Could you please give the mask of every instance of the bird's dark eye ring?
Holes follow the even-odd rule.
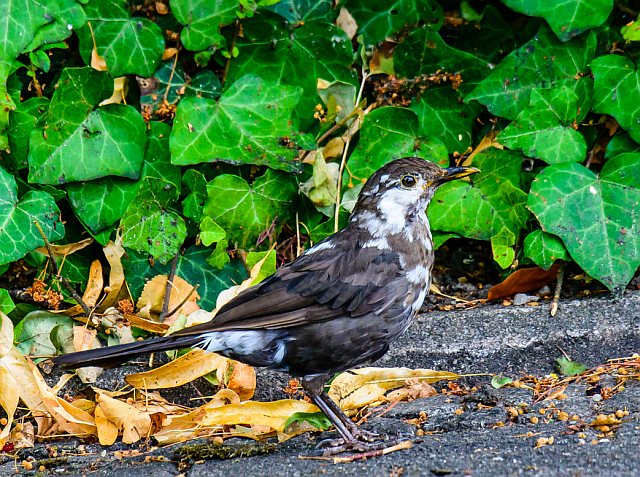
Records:
[[[414,176],[407,174],[408,175],[404,175],[401,179],[401,185],[406,188],[413,188],[416,184],[416,179]]]

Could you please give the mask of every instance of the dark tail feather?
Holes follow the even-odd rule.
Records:
[[[201,336],[196,335],[188,335],[184,336],[170,336],[155,338],[143,341],[112,346],[66,354],[53,358],[54,363],[66,369],[72,369],[91,366],[95,366],[107,368],[116,366],[132,359],[138,356],[154,352],[171,350],[192,347],[202,340]]]

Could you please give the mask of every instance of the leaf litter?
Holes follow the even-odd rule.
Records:
[[[125,379],[129,387],[115,392],[93,386],[74,395],[64,392],[73,375],[65,373],[52,388],[43,375],[51,366],[46,360],[37,365],[14,346],[14,331],[12,321],[2,313],[0,333],[0,406],[8,416],[0,430],[0,449],[15,449],[33,446],[37,439],[48,439],[65,435],[98,440],[103,445],[111,445],[120,440],[125,444],[146,443],[151,437],[161,446],[204,437],[213,438],[219,443],[230,437],[241,437],[260,441],[274,437],[280,442],[301,434],[327,428],[318,408],[303,397],[266,402],[252,401],[256,385],[255,370],[250,366],[198,349],[189,351],[166,364],[144,372],[129,374]],[[95,261],[83,299],[94,311],[89,318],[73,310],[70,315],[81,324],[59,322],[62,317],[50,313],[39,323],[51,323],[45,330],[46,336],[61,336],[48,345],[46,354],[56,350],[67,353],[99,346],[98,332],[106,334],[111,344],[133,340],[132,327],[160,335],[210,318],[212,314],[198,308],[195,299],[182,302],[194,287],[176,276],[173,283],[170,308],[182,304],[173,323],[160,323],[158,319],[167,280],[166,276],[153,277],[147,284],[137,304],[138,314],[124,313],[113,307],[116,299],[130,302],[120,263],[122,248],[111,242],[104,249],[111,265],[108,286],[102,282],[102,267]],[[429,383],[459,378],[456,374],[425,369],[391,368],[364,368],[339,374],[333,381],[328,391],[344,411],[355,414],[382,404],[415,399],[437,394]],[[202,376],[219,389],[196,408],[170,403],[158,391],[184,385]],[[219,296],[216,309],[259,280],[261,268],[269,257],[268,253],[252,267],[249,278]],[[85,384],[95,382],[102,368],[86,368],[76,373]],[[26,405],[27,413],[20,413],[20,423],[14,422],[20,400]],[[111,307],[105,309],[106,300]]]

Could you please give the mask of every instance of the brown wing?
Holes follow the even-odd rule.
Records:
[[[337,234],[320,243],[318,251],[311,249],[294,261],[280,268],[276,273],[259,284],[243,292],[221,308],[215,318],[210,322],[178,331],[176,335],[196,334],[205,331],[221,331],[231,329],[278,329],[327,320],[337,317],[358,316],[384,308],[399,296],[405,296],[408,291],[406,281],[402,279],[398,254],[388,250],[358,247],[353,243],[347,243],[345,234]],[[326,248],[327,241],[332,244],[333,248]]]

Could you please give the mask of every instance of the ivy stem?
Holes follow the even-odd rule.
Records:
[[[57,279],[58,279],[67,290],[73,298],[80,306],[83,310],[88,319],[90,317],[92,312],[91,308],[87,305],[69,282],[67,278],[60,275],[60,273],[55,256],[55,253],[40,224],[36,221],[33,221],[35,225],[42,237],[51,263],[52,271]]]
[[[334,232],[339,231],[339,215],[341,198],[342,178],[346,163],[347,157],[352,135],[347,134],[347,138],[345,142],[342,156],[339,171],[337,184],[335,208],[334,221]],[[363,68],[362,73],[362,79],[355,103],[355,107],[353,113],[357,112],[359,114],[360,110],[359,105],[361,101],[365,83],[370,75]]]
[[[228,74],[230,67],[231,61],[233,57],[233,51],[235,50],[237,39],[240,33],[240,24],[239,19],[235,19],[235,29],[231,44],[229,51],[229,57],[226,62],[223,74],[221,81],[221,87],[224,87]]]
[[[565,269],[565,263],[561,262],[558,270],[557,277],[557,281],[555,291],[550,310],[550,316],[555,317],[559,306],[559,302],[563,281]]]

